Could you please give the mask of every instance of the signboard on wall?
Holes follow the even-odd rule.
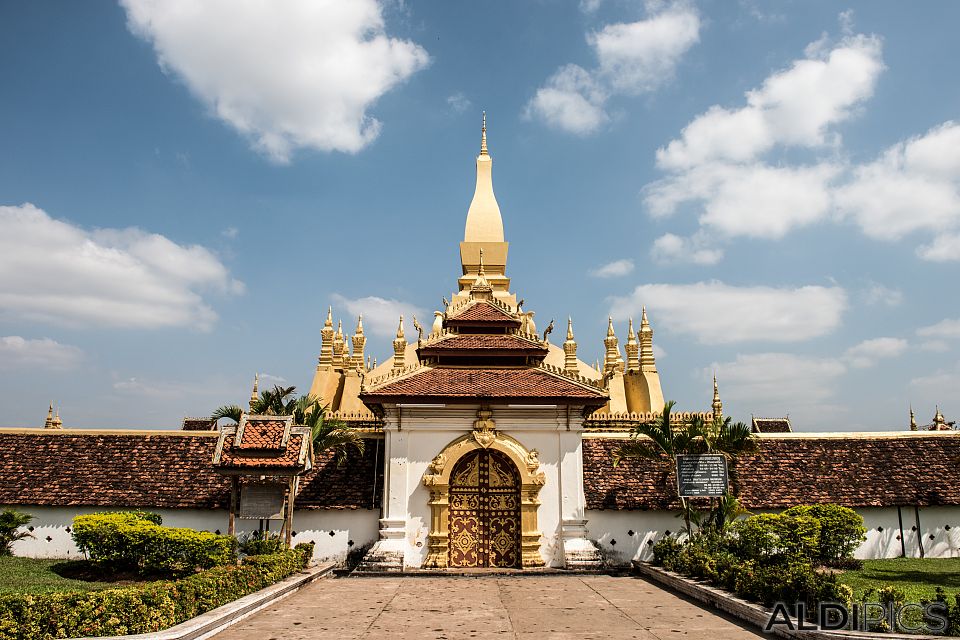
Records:
[[[246,519],[283,520],[284,501],[286,486],[282,484],[248,484],[242,486],[240,492],[240,503],[239,518]]]
[[[728,486],[728,473],[726,456],[719,454],[711,454],[689,455],[676,455],[676,466],[679,497],[714,497],[726,495]]]

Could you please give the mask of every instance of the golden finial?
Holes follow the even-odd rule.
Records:
[[[714,371],[713,380],[713,399],[712,406],[714,419],[722,418],[722,404],[718,388],[716,373]]]
[[[53,405],[51,400],[49,405],[48,412],[44,425],[44,428],[54,428],[53,415]]]
[[[324,327],[331,327],[332,329],[332,305],[331,305],[329,306],[328,307],[328,312],[327,316]]]
[[[484,276],[484,270],[483,257],[484,249],[481,247],[479,250],[479,266],[478,275]]]
[[[485,111],[483,111],[482,122],[482,129],[481,148],[480,155],[488,155],[487,139],[486,132],[486,120]]]
[[[259,384],[259,375],[260,374],[256,373],[249,401],[249,408],[251,413],[254,413],[254,408],[259,398],[258,386]]]
[[[912,408],[912,404],[911,402],[909,413],[910,417],[910,421],[909,425],[911,431],[918,431],[918,425],[917,425],[914,412]]]
[[[355,333],[357,335],[363,335],[362,314],[362,313],[358,315],[358,321]]]
[[[574,336],[572,326],[572,317],[568,317],[568,327],[566,339],[569,340],[574,340]]]
[[[612,321],[612,316],[608,316],[608,323],[607,336],[615,336],[615,332]]]
[[[403,315],[401,314],[399,318],[399,322],[398,329],[396,334],[396,338],[400,339],[404,338],[403,325]]]
[[[58,406],[55,417],[54,416],[53,423],[53,427],[57,429],[61,429],[62,427],[62,421],[59,414],[59,406]]]

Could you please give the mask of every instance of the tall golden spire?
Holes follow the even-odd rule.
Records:
[[[565,363],[564,370],[570,373],[579,373],[578,368],[578,364],[576,354],[577,348],[577,344],[574,337],[572,326],[572,318],[568,317],[568,327],[566,336],[566,340],[563,344],[563,348],[565,355]]]
[[[62,429],[62,421],[59,414],[59,405],[56,410],[56,414],[53,420],[53,429]]]
[[[939,405],[936,405],[935,417],[934,415],[932,430],[945,430],[945,419],[939,409]]]
[[[475,192],[468,211],[466,223],[464,242],[504,242],[502,215],[494,193],[492,182],[492,158],[489,154],[487,144],[485,116],[484,112],[481,141],[481,151],[476,161],[476,185]]]
[[[342,320],[338,319],[337,328],[333,340],[333,362],[334,366],[343,366],[345,361],[346,353],[346,343],[342,328]]]
[[[713,399],[712,406],[713,416],[715,420],[723,417],[722,408],[722,404],[719,393],[716,374],[714,372],[713,379]]]
[[[912,408],[912,403],[909,410],[910,421],[909,425],[911,431],[918,431],[918,426],[916,421],[914,412]]]
[[[55,428],[54,426],[53,405],[52,400],[49,405],[48,412],[44,425],[44,428],[49,429]]]

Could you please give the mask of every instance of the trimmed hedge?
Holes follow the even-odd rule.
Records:
[[[267,556],[249,556],[241,566],[221,566],[177,580],[152,582],[142,586],[124,587],[100,591],[39,594],[17,594],[0,596],[0,640],[49,640],[82,636],[108,636],[154,632],[168,628],[271,585],[301,570],[308,564],[313,552],[312,544],[301,544],[295,549]]]
[[[115,512],[75,516],[73,521],[72,536],[76,544],[93,562],[108,563],[114,568],[132,570],[142,575],[182,575],[198,569],[206,569],[237,561],[237,541],[234,537],[182,528],[161,527],[159,515],[145,512]]]
[[[820,524],[819,543],[815,558],[818,562],[831,566],[843,564],[846,559],[850,558],[855,550],[865,539],[864,519],[852,509],[834,504],[819,504],[817,505],[803,505],[790,508],[782,513],[786,516],[804,516],[816,519]]]

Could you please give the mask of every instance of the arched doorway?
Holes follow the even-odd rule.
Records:
[[[449,567],[486,567],[517,568],[521,567],[521,483],[519,471],[509,457],[499,451],[488,449],[479,449],[466,454],[457,461],[450,476],[449,493]]]

